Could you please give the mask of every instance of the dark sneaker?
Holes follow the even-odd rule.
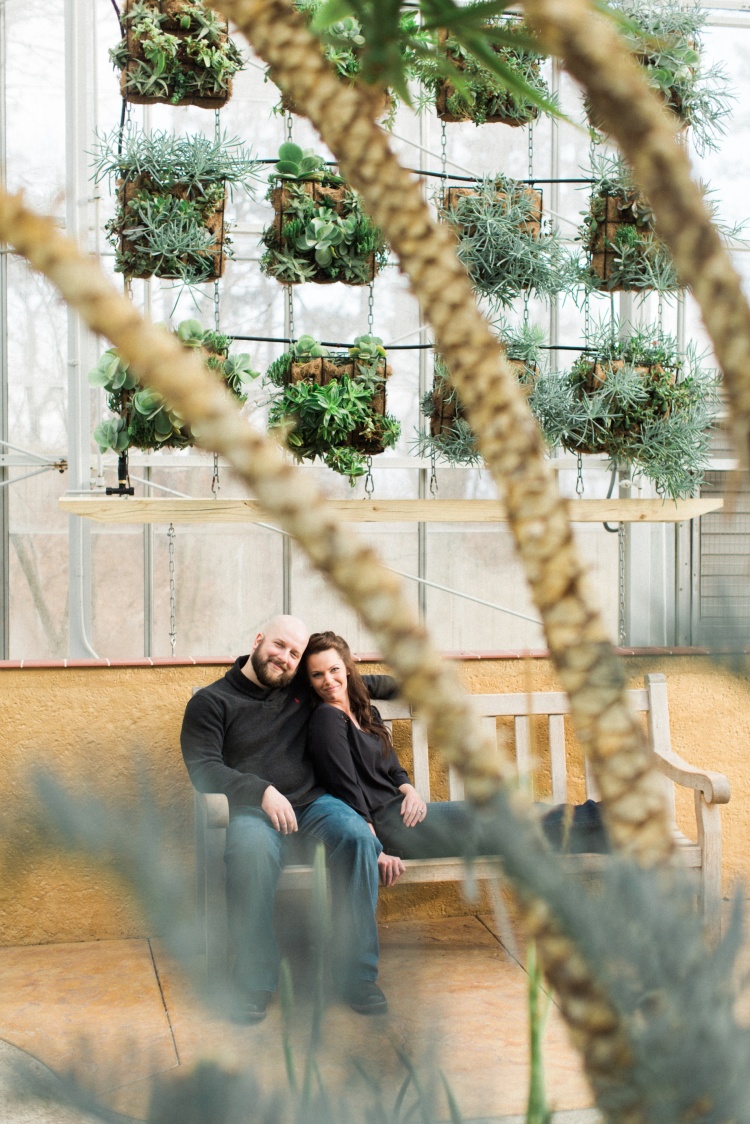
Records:
[[[358,1013],[366,1015],[378,1015],[385,1014],[388,1009],[387,1001],[381,989],[372,981],[358,981],[350,990],[347,995],[347,1000],[351,1008]]]
[[[271,998],[272,992],[261,990],[248,992],[236,998],[233,1016],[235,1022],[250,1024],[257,1023],[265,1019],[267,1006]]]

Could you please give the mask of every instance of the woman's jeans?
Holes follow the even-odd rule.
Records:
[[[283,865],[300,861],[300,844],[325,844],[332,900],[332,934],[337,976],[345,988],[360,980],[375,981],[378,970],[378,937],[375,917],[378,891],[377,857],[382,848],[361,815],[335,797],[325,794],[303,809],[295,809],[300,832],[286,835],[276,831],[262,809],[250,808],[233,811],[228,825],[225,855],[229,932],[235,955],[235,981],[245,991],[277,989],[279,953],[273,922],[274,900]]]

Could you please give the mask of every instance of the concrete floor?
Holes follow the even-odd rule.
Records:
[[[263,1096],[287,1088],[278,1000],[271,1005],[266,1021],[254,1027],[238,1026],[201,1006],[156,939],[0,948],[0,1040],[21,1049],[59,1074],[75,1072],[82,1084],[116,1112],[142,1120],[147,1114],[151,1081],[155,1074],[167,1080],[184,1078],[200,1059],[212,1059],[231,1071],[252,1068]],[[387,1016],[365,1019],[331,998],[325,1014],[319,1064],[326,1087],[347,1097],[354,1111],[374,1099],[353,1063],[358,1057],[382,1089],[384,1105],[391,1106],[405,1072],[396,1050],[406,1049],[423,1081],[435,1083],[439,1119],[450,1118],[436,1067],[446,1075],[465,1120],[491,1120],[524,1112],[529,1074],[526,971],[501,945],[491,917],[477,916],[424,922],[406,921],[381,926],[381,984],[391,1005]],[[558,1111],[587,1109],[593,1101],[557,1010],[551,1006],[544,1047],[547,1092],[551,1107]],[[295,1005],[292,1041],[299,1069],[303,1066],[310,1030],[310,1002],[303,989]],[[2,1121],[67,1121],[69,1116],[15,1113],[0,1106]],[[296,979],[304,977],[304,966],[293,962]],[[592,1114],[575,1112],[570,1119],[590,1119]]]

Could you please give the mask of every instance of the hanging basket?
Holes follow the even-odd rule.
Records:
[[[224,192],[219,200],[205,212],[202,222],[203,228],[211,234],[212,238],[206,249],[197,254],[195,266],[200,269],[201,277],[189,282],[186,273],[188,262],[184,261],[185,269],[177,269],[160,266],[143,235],[134,237],[127,235],[128,204],[141,193],[146,193],[156,199],[168,197],[201,203],[204,197],[199,187],[186,184],[177,184],[170,188],[157,187],[148,176],[140,176],[117,183],[118,221],[121,254],[135,254],[146,264],[136,270],[122,269],[127,279],[146,279],[152,276],[195,283],[210,282],[222,277],[225,260],[225,238],[224,215],[226,197]],[[148,258],[154,259],[153,267],[148,265]]]
[[[635,248],[645,258],[661,243],[654,230],[650,209],[643,196],[638,191],[615,193],[601,192],[591,199],[590,231],[588,248],[592,273],[602,282],[600,287],[612,291],[627,291],[640,286],[630,285],[616,279],[622,255],[623,236],[627,227],[635,230],[634,241]]]
[[[285,385],[295,385],[301,382],[309,382],[321,386],[327,386],[333,381],[348,375],[355,382],[359,376],[357,360],[341,358],[337,360],[330,357],[316,357],[301,363],[292,362],[287,375],[284,380]],[[364,455],[376,455],[385,451],[386,446],[378,436],[366,436],[361,427],[356,427],[345,444]],[[374,395],[369,410],[374,418],[386,418],[386,380],[391,377],[393,371],[384,359],[377,363],[377,372],[384,380]]]
[[[268,249],[261,263],[262,270],[286,284],[310,282],[317,284],[332,284],[338,281],[353,286],[367,285],[373,281],[388,255],[381,236],[359,204],[358,197],[349,186],[340,182],[331,183],[324,180],[284,181],[271,189],[269,197],[275,213],[273,225],[264,232],[263,239]],[[317,261],[315,246],[300,248],[296,239],[320,213],[320,209],[330,210],[343,221],[355,215],[364,236],[374,248],[368,253],[357,253],[345,243],[335,247],[330,264],[322,265]],[[302,276],[289,275],[283,266],[275,266],[277,252],[286,257],[297,256],[305,270]],[[300,191],[310,202],[306,218],[300,218]]]
[[[642,424],[636,421],[630,421],[626,424],[612,424],[605,434],[598,440],[584,442],[569,438],[564,444],[569,451],[586,455],[603,454],[610,454],[614,444],[624,439],[637,437],[642,432]],[[578,372],[580,379],[580,396],[585,397],[595,393],[602,388],[611,374],[622,369],[628,365],[624,359],[600,359],[594,358],[587,366],[579,365]],[[659,364],[636,365],[632,368],[646,386],[664,381],[663,377],[666,373],[668,386],[675,386],[677,371]],[[649,420],[651,424],[668,418],[672,410],[671,403],[665,402],[661,410],[657,410],[652,406]]]
[[[123,98],[129,103],[145,105],[161,103],[178,106],[192,105],[211,110],[221,109],[232,96],[232,74],[241,68],[241,58],[229,39],[227,21],[219,20],[220,27],[209,43],[203,23],[194,18],[196,10],[209,12],[208,6],[193,0],[125,0],[121,18],[125,33],[122,44],[123,50],[114,60],[121,65],[120,87]],[[160,81],[161,88],[158,93],[139,92],[137,75],[150,71],[153,65],[134,20],[130,18],[133,12],[146,8],[163,17],[159,25],[159,31],[177,40],[174,56],[170,58],[161,73],[152,72],[153,82]],[[201,49],[210,46],[212,61],[224,54],[222,70],[230,74],[222,80],[210,81],[211,64],[200,61]],[[189,93],[181,95],[180,89],[189,88]]]
[[[510,204],[525,200],[528,205],[528,217],[519,223],[517,228],[520,233],[536,240],[540,238],[543,203],[543,194],[541,189],[538,190],[517,181],[506,181],[506,187],[498,186],[494,194],[498,201]],[[467,198],[480,198],[480,192],[475,189],[455,186],[448,186],[442,197],[442,209],[447,212],[455,210],[461,200]],[[457,224],[456,228],[460,238],[462,235],[471,236],[476,230],[471,224]]]
[[[451,123],[466,122],[504,124],[513,128],[527,125],[538,117],[540,109],[529,103],[520,105],[512,93],[499,87],[491,93],[480,88],[471,91],[477,100],[473,105],[460,96],[449,79],[443,78],[436,84],[435,103],[437,115],[440,120]],[[456,68],[462,72],[466,72],[467,64],[460,52],[452,50],[446,30],[441,30],[438,35],[439,45]],[[496,53],[505,57],[506,62],[516,54],[500,47],[494,47]],[[487,106],[490,112],[477,111],[477,101]],[[535,77],[539,79],[539,65],[531,62]],[[520,53],[515,56],[520,59]]]

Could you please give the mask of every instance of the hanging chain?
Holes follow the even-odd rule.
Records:
[[[176,607],[175,584],[175,530],[174,525],[170,523],[168,530],[169,572],[169,592],[170,614],[169,637],[172,657],[174,657],[176,652]]]
[[[658,326],[660,334],[663,332],[663,324],[664,304],[663,295],[660,291],[658,294],[657,313]]]
[[[533,181],[534,173],[534,123],[533,121],[528,124],[527,144],[528,166],[528,178]]]
[[[528,289],[525,289],[523,293],[523,323],[525,328],[528,328],[529,322],[529,310],[530,294]]]
[[[287,113],[285,121],[286,125],[286,138],[287,142],[291,142],[293,138],[293,116],[291,113]]]
[[[215,109],[214,126],[214,140],[217,147],[221,142],[220,111]]]
[[[441,120],[441,170],[443,181],[447,178],[447,139],[446,122]]]
[[[213,453],[213,472],[211,486],[212,495],[214,499],[218,499],[220,490],[219,453]]]
[[[219,282],[217,278],[214,282],[213,299],[214,327],[217,334],[220,332],[220,303]]]
[[[293,345],[295,341],[294,309],[293,300],[293,289],[291,284],[286,286],[287,302],[288,324],[289,337]]]
[[[577,474],[575,490],[578,497],[582,497],[584,493],[584,485],[582,465],[582,456],[579,452],[577,455]]]
[[[372,336],[374,327],[374,281],[371,281],[368,287],[368,333]]]
[[[587,347],[590,343],[591,329],[591,309],[590,294],[587,292],[584,298],[583,306],[584,314],[584,342]]]
[[[436,468],[436,454],[434,449],[432,449],[430,455],[430,471],[429,490],[431,496],[436,497],[438,493],[438,482]]]
[[[132,284],[132,280],[125,276],[123,280],[124,295],[131,301],[133,300]]]
[[[374,484],[374,480],[372,472],[372,456],[368,456],[366,459],[367,470],[364,482],[365,497],[369,499],[374,493],[375,488]]]
[[[625,607],[625,524],[620,522],[618,528],[618,566],[619,588],[618,633],[618,640],[620,647],[624,647],[626,640]]]

